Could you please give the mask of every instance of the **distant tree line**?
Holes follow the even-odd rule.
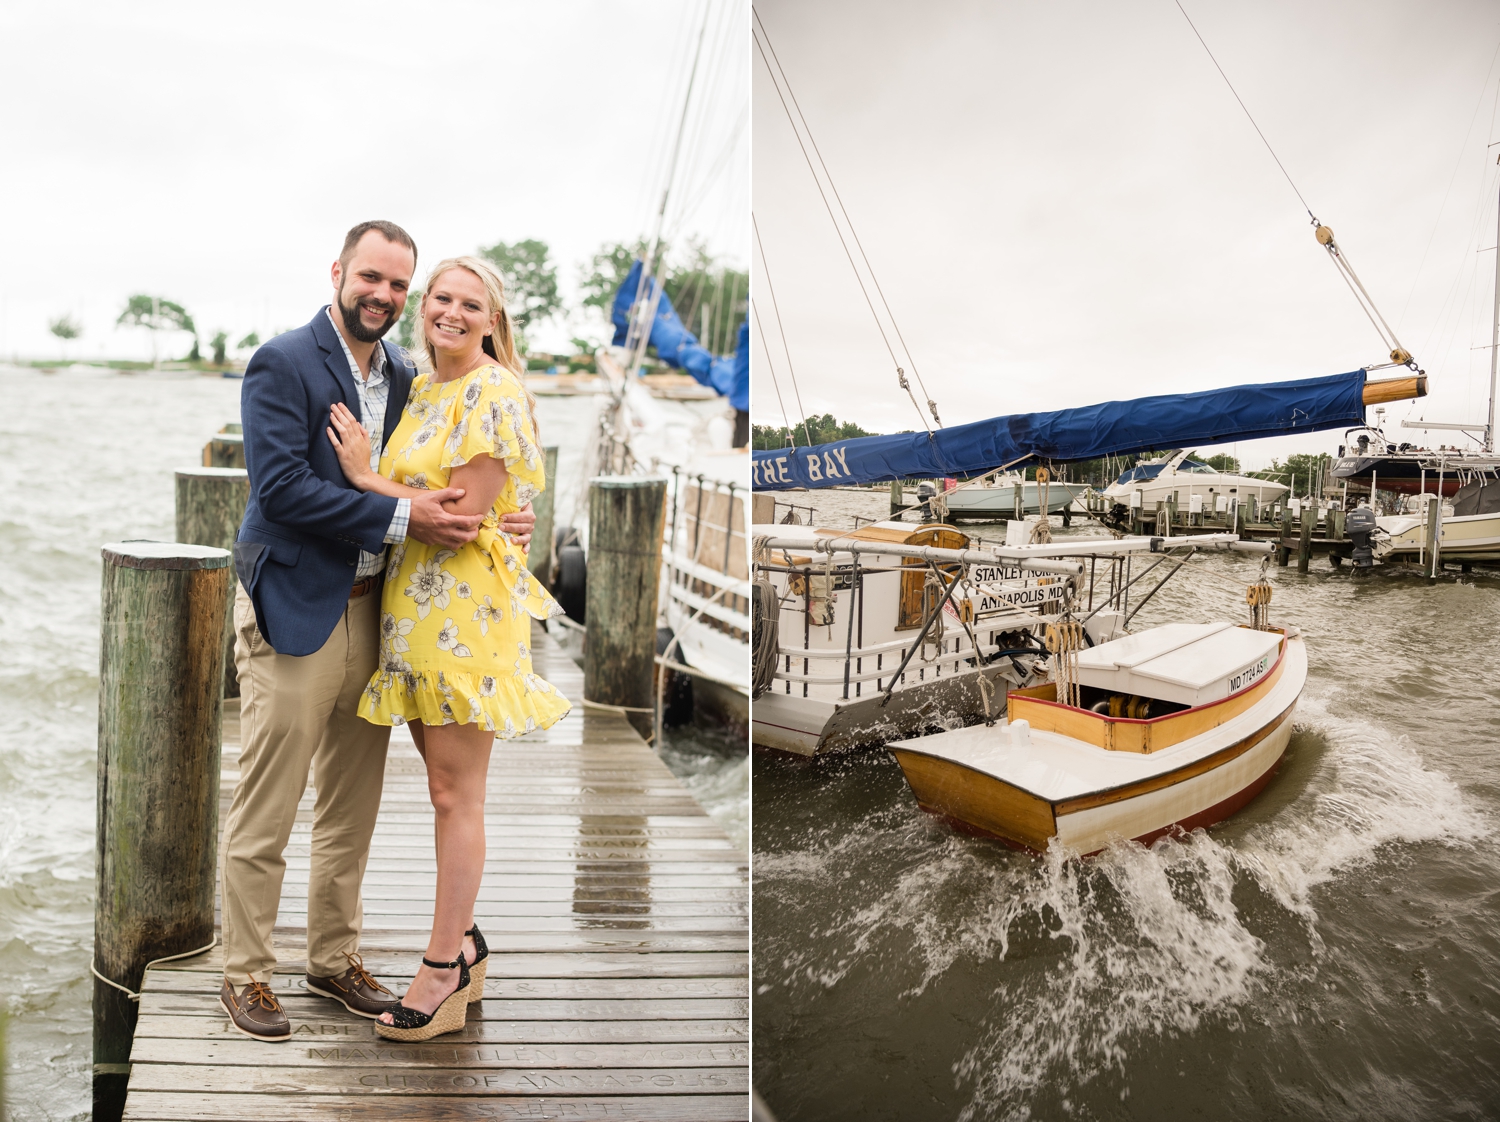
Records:
[[[577,281],[582,294],[576,309],[570,309],[560,293],[557,268],[547,243],[534,238],[479,247],[476,253],[494,264],[505,280],[507,304],[519,332],[518,347],[525,354],[525,332],[537,324],[578,313],[578,332],[569,340],[576,352],[589,356],[613,336],[609,316],[615,295],[637,258],[646,254],[646,243],[606,243],[578,268]],[[664,290],[684,324],[715,354],[731,354],[748,311],[748,272],[727,265],[692,239],[680,251],[670,246],[658,247],[659,272],[665,272]],[[116,324],[149,330],[155,354],[161,332],[186,333],[193,337],[185,362],[202,362],[199,332],[193,318],[179,302],[139,292],[129,296]],[[411,346],[422,290],[413,288],[393,338],[404,346]],[[49,331],[65,344],[82,335],[82,325],[66,314],[49,321]],[[226,364],[232,334],[221,327],[209,341],[214,365]],[[249,331],[232,348],[243,352],[261,345],[259,332]]]
[[[790,433],[785,426],[777,427],[752,424],[751,445],[752,449],[777,449],[791,445],[806,446],[881,434],[869,432],[854,422],[839,422],[830,414],[811,416],[794,426]]]

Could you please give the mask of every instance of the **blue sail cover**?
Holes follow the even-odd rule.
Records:
[[[670,366],[684,370],[700,383],[729,398],[732,406],[739,410],[748,410],[748,325],[742,325],[735,355],[723,357],[713,356],[684,325],[675,310],[667,293],[663,290],[651,328],[649,343],[656,348],[658,357]],[[612,345],[619,346],[626,342],[633,306],[639,289],[642,302],[649,302],[655,289],[655,278],[649,278],[643,289],[641,285],[642,262],[638,258],[613,300],[611,319],[615,329]]]
[[[752,487],[760,491],[873,483],[905,478],[971,477],[996,468],[1029,460],[1067,462],[1160,449],[1188,447],[1308,432],[1364,424],[1363,389],[1367,372],[1359,370],[1339,375],[1142,398],[1050,412],[998,417],[936,431],[857,438],[804,448],[753,451]]]

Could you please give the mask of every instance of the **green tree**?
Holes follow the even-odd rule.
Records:
[[[668,247],[658,247],[662,264],[658,271],[665,273],[664,290],[682,321],[713,354],[728,354],[735,349],[739,328],[748,313],[748,272],[728,267],[697,242],[690,242],[682,254],[671,253]],[[616,294],[636,260],[644,256],[648,247],[643,240],[631,245],[613,242],[602,246],[579,276],[584,308],[597,308],[608,318]]]
[[[1222,472],[1229,473],[1238,473],[1240,469],[1239,461],[1230,454],[1221,453],[1202,459],[1200,461]]]
[[[1314,454],[1299,453],[1288,456],[1285,462],[1274,460],[1269,471],[1252,474],[1269,476],[1292,487],[1294,496],[1309,496],[1319,477],[1326,480],[1332,457],[1325,453]]]
[[[193,337],[193,346],[187,361],[199,361],[197,330],[192,318],[180,304],[169,300],[142,294],[131,295],[117,321],[117,325],[142,326],[152,331],[153,359],[155,363],[157,333],[163,330],[178,330],[191,333]]]
[[[241,350],[252,349],[259,346],[261,341],[257,332],[251,331],[240,340],[236,345],[236,350]]]
[[[70,315],[65,314],[50,321],[48,326],[51,333],[65,343],[73,340],[81,336],[83,332],[82,325],[76,322]]]
[[[418,310],[421,304],[423,291],[414,289],[409,291],[403,313],[396,329],[396,340],[399,345],[409,350],[414,347],[416,339]]]
[[[556,267],[549,259],[550,251],[547,243],[533,238],[512,243],[500,242],[479,250],[479,254],[497,267],[505,281],[507,290],[506,302],[512,317],[519,329],[524,330],[531,324],[549,319],[562,311],[563,305],[558,290]]]
[[[221,366],[225,364],[228,339],[227,333],[221,329],[214,336],[210,344],[213,349],[213,364]]]
[[[840,422],[830,414],[810,416],[803,422],[795,425],[788,440],[788,429],[784,426],[752,425],[752,449],[773,449],[785,447],[794,442],[798,446],[828,443],[860,437],[880,435],[865,430],[855,422]]]

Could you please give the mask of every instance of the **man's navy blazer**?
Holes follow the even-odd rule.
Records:
[[[236,574],[252,599],[262,637],[280,654],[304,656],[320,650],[341,618],[354,582],[360,549],[381,552],[398,500],[354,489],[345,478],[327,434],[332,404],[340,401],[360,418],[358,393],[348,360],[325,307],[307,324],[260,345],[248,363],[242,390],[241,415],[250,495],[234,549]],[[385,441],[390,439],[405,406],[416,367],[402,349],[384,341],[389,394],[383,429]]]

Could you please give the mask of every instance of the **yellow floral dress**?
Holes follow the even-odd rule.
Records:
[[[409,539],[391,548],[382,600],[380,665],[362,696],[359,714],[371,723],[397,725],[413,719],[429,725],[476,723],[504,740],[552,725],[571,709],[566,699],[531,669],[530,621],[561,614],[561,608],[525,566],[525,553],[512,537],[499,531],[499,517],[522,508],[545,488],[545,468],[526,394],[514,372],[491,364],[444,384],[423,373],[414,380],[403,416],[380,460],[380,473],[407,486],[435,490],[448,486],[451,470],[484,453],[504,461],[508,480],[480,527],[477,539],[455,552]]]

